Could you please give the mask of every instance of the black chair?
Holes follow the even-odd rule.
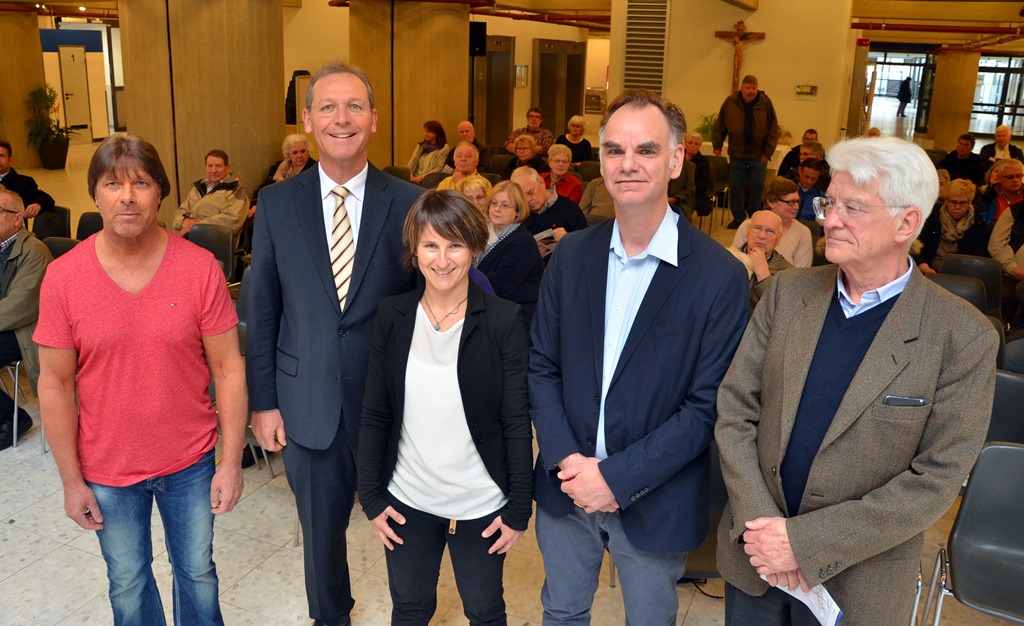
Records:
[[[588,227],[601,223],[610,219],[610,217],[593,213],[589,213],[585,215],[585,217]]]
[[[103,226],[102,215],[96,211],[89,212],[84,212],[80,217],[76,233],[76,237],[80,242],[86,239],[90,236],[102,230]]]
[[[232,282],[233,278],[235,262],[234,251],[234,234],[229,227],[215,224],[196,224],[190,231],[188,235],[189,241],[210,251],[220,265],[228,282]]]
[[[383,168],[384,172],[409,183],[411,174],[409,168],[397,166],[387,166]]]
[[[987,319],[991,322],[999,338],[999,343],[996,361],[996,367],[1002,370],[1005,366],[1006,327],[1004,323],[998,318],[991,315],[986,315]]]
[[[936,167],[941,163],[948,154],[948,151],[941,150],[935,149],[926,149],[925,151],[930,159]]]
[[[993,617],[1024,625],[1024,594],[1021,590],[1021,582],[1024,578],[1024,536],[1021,532],[1021,520],[1024,516],[1024,484],[1018,478],[1024,474],[1024,445],[998,442],[986,444],[972,471],[945,549],[939,550],[925,608],[924,623],[928,623],[934,596],[937,592],[934,624],[939,625],[944,597],[950,594],[966,606]]]
[[[55,206],[52,210],[43,212],[37,215],[33,220],[32,231],[39,239],[44,240],[49,237],[71,237],[70,215],[71,215],[70,209],[60,206]]]
[[[434,172],[425,175],[419,184],[426,189],[436,189],[440,182],[450,175],[442,172]]]
[[[984,314],[987,310],[987,304],[985,284],[978,278],[949,274],[937,273],[927,276],[931,280],[952,293],[963,298]]]
[[[493,173],[487,172],[489,173],[479,173],[479,175],[487,179],[489,183],[493,186],[497,184],[502,180],[500,174]]]
[[[722,474],[719,452],[716,442],[713,438],[709,450],[709,466],[708,470],[709,484],[709,526],[707,535],[702,545],[687,554],[684,580],[691,581],[722,577],[717,568],[716,552],[717,546],[717,531],[728,497]]]
[[[985,441],[990,442],[994,441],[1024,444],[1024,413],[1022,409],[1024,405],[1024,375],[997,369],[992,415]]]
[[[823,246],[819,246],[819,242],[824,235],[822,226],[816,220],[801,219],[796,220],[804,225],[810,230],[812,238],[812,245],[813,255],[812,266],[816,267],[830,264],[825,256]]]
[[[79,243],[79,240],[66,237],[61,237],[51,236],[42,240],[49,250],[54,259],[58,258],[72,249]]]
[[[940,267],[940,273],[973,277],[980,280],[984,283],[986,291],[986,314],[1002,320],[1001,295],[1002,270],[1000,264],[993,259],[979,256],[956,254],[943,257]]]
[[[722,216],[722,222],[724,224],[725,214],[729,212],[729,187],[730,177],[728,160],[726,157],[710,155],[705,157],[709,161],[712,178],[712,192],[715,199],[715,206],[724,209]]]
[[[600,167],[600,163],[593,161],[583,161],[579,167],[579,176],[584,185],[601,176]]]
[[[504,152],[500,153],[492,153],[490,168],[492,172],[496,173],[503,179],[505,170],[509,162],[517,157]]]

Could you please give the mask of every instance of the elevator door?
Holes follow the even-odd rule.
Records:
[[[489,145],[502,144],[511,132],[514,79],[514,37],[489,35],[487,39],[486,56],[472,58],[473,68],[473,116],[472,120],[476,129],[478,142]]]
[[[553,132],[556,136],[565,132],[568,118],[574,115],[583,115],[584,109],[586,42],[580,42],[537,39],[534,43],[534,75],[532,81],[532,103],[540,107],[544,113],[543,126]]]

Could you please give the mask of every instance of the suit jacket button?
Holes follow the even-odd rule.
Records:
[[[586,439],[586,443],[589,445],[594,445],[594,441],[592,437],[587,437]]]
[[[774,477],[777,473],[777,469],[774,465],[771,469],[771,472]]]
[[[477,443],[482,443],[483,441],[483,440],[482,436],[476,436],[475,439]]]
[[[470,427],[472,428],[476,428],[477,426],[477,422],[478,421],[474,420],[470,422]]]
[[[826,570],[823,568],[819,570],[819,578],[823,579],[827,577],[827,575]]]

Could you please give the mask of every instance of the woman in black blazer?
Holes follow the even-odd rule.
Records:
[[[492,240],[477,257],[477,269],[485,274],[498,296],[519,304],[522,308],[522,318],[528,330],[539,296],[539,290],[544,270],[544,264],[533,236],[520,224],[531,213],[522,190],[518,185],[509,181],[502,181],[493,188],[489,201],[488,217],[493,231]]]
[[[528,340],[519,318],[519,306],[483,292],[469,277],[473,256],[487,244],[487,228],[482,215],[465,196],[455,191],[430,191],[413,204],[405,223],[406,265],[423,273],[424,285],[411,292],[381,301],[371,342],[357,459],[358,490],[361,506],[385,548],[393,606],[393,623],[427,625],[436,608],[436,589],[441,557],[447,544],[467,617],[471,624],[505,623],[502,577],[504,554],[519,542],[531,514],[532,431],[529,419],[526,379]]]

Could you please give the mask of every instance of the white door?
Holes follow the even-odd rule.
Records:
[[[85,46],[58,46],[59,54],[61,78],[63,89],[63,101],[62,106],[66,124],[77,131],[72,141],[76,143],[92,143],[92,138],[88,79],[87,74]]]

